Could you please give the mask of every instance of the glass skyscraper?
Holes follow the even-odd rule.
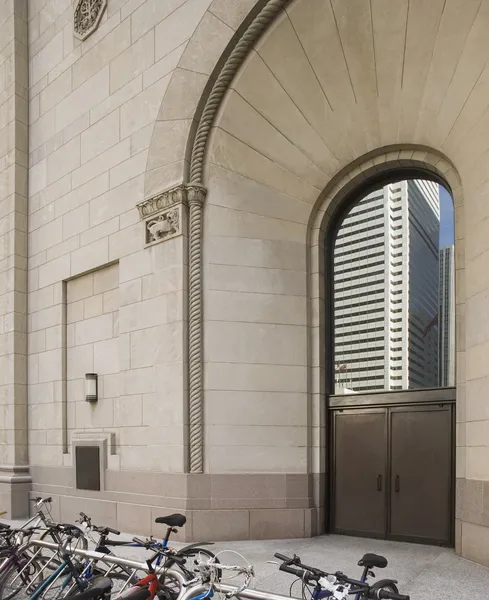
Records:
[[[413,180],[390,184],[362,199],[349,213],[340,227],[334,248],[334,344],[336,392],[414,389],[438,386],[439,258],[439,239],[440,219],[439,186],[433,182]]]

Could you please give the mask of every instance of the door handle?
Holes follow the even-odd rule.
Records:
[[[395,491],[398,492],[400,491],[400,479],[399,475],[396,475],[395,478]]]
[[[377,491],[381,491],[382,489],[382,475],[379,474],[377,477]]]

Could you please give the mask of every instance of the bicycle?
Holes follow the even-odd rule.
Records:
[[[57,564],[51,574],[38,585],[31,593],[29,600],[54,600],[57,598],[68,595],[76,588],[80,593],[84,591],[92,585],[95,579],[91,574],[87,576],[85,565],[80,562],[75,555],[72,543],[73,539],[79,539],[83,534],[78,527],[71,525],[56,525],[51,527],[52,532],[57,532],[63,536],[63,541],[59,543],[57,553],[58,557]],[[53,568],[51,564],[55,561],[55,554],[42,566],[41,573],[48,568]],[[0,580],[0,600],[6,600],[1,593],[2,583]],[[33,555],[37,557],[40,551],[40,549]]]
[[[136,538],[129,542],[125,541],[108,539],[109,532],[119,536],[120,532],[107,527],[97,527],[92,525],[91,518],[81,511],[79,523],[84,525],[89,529],[101,533],[98,541],[91,539],[96,545],[98,551],[111,555],[110,547],[139,547],[156,552],[155,563],[157,569],[162,566],[162,562],[165,561],[165,568],[168,569],[175,565],[179,567],[186,579],[192,579],[195,573],[185,566],[189,559],[199,557],[205,557],[211,560],[216,560],[215,554],[202,546],[212,545],[212,542],[197,542],[186,546],[177,551],[169,546],[169,541],[172,533],[178,533],[177,527],[182,527],[186,522],[186,516],[178,513],[156,518],[155,523],[168,525],[165,536],[161,542],[151,538],[144,540]],[[124,567],[113,567],[104,575],[121,579],[126,578],[126,582],[130,583],[134,581],[135,573]],[[165,592],[160,594],[160,598],[164,597],[168,600],[173,600],[178,597],[179,590],[173,588],[174,583],[165,581],[164,573],[161,577],[160,583]]]
[[[193,600],[203,600],[206,598],[211,598],[214,594],[214,589],[216,584],[219,580],[223,569],[231,570],[247,574],[248,578],[242,586],[233,594],[228,595],[229,599],[232,595],[237,595],[247,587],[251,579],[254,575],[253,567],[244,567],[224,566],[219,563],[210,561],[197,563],[197,567],[199,571],[199,576],[183,584],[192,591],[198,589],[195,584],[201,581],[207,583],[209,588],[202,593],[192,596]],[[153,564],[158,555],[156,553],[152,558],[147,561],[148,569],[148,574],[134,585],[121,593],[115,600],[155,600],[156,596],[161,597],[162,585],[161,581]],[[89,597],[83,593],[71,596],[69,600],[107,600],[108,594],[110,594],[110,584],[106,581],[102,581],[92,586]],[[134,538],[135,543],[142,541]]]
[[[216,592],[224,595],[227,599],[238,596],[251,586],[254,576],[254,567],[251,565],[244,566],[226,565],[212,561],[197,563],[198,576],[184,584],[187,589],[184,594],[179,597],[179,600],[203,600],[213,598]],[[232,586],[222,583],[222,575],[223,571],[229,571],[246,577],[240,586]]]
[[[132,600],[155,600],[162,586],[160,578],[154,565],[160,558],[162,551],[158,549],[151,558],[146,561],[147,569],[148,573],[128,588],[119,592],[117,599]],[[70,595],[70,600],[107,600],[112,590],[112,581],[107,577],[97,578],[90,590],[78,594]],[[133,542],[139,545],[142,541],[135,537]],[[30,600],[37,600],[32,598]]]
[[[363,567],[363,571],[359,581],[366,584],[368,576],[375,577],[375,574],[372,569],[375,568],[385,568],[388,564],[387,559],[383,556],[371,553],[367,553],[358,561],[357,565]],[[396,585],[398,581],[385,579],[377,582],[377,585],[384,585],[390,589],[394,593],[398,592]],[[276,552],[275,557],[281,560],[285,559],[286,557]],[[360,594],[356,595],[355,600],[360,600]],[[290,560],[297,560],[296,556]],[[292,589],[293,583],[291,587]]]
[[[16,530],[18,537],[17,541],[19,545],[29,540],[34,531],[43,531],[38,539],[45,541],[52,541],[57,544],[63,543],[62,533],[56,531],[54,527],[56,524],[52,516],[50,508],[52,501],[52,497],[43,498],[37,497],[30,500],[34,503],[35,514]],[[79,542],[79,548],[87,549],[88,543],[81,529],[77,528],[80,531]],[[50,557],[46,557],[39,553],[39,559],[48,562]],[[59,561],[53,561],[51,566],[59,566]],[[9,527],[8,524],[0,523],[1,528]],[[72,525],[64,524],[71,528],[76,527]]]
[[[88,578],[95,576],[99,576],[110,577],[113,583],[112,588],[112,592],[117,591],[117,586],[114,586],[115,581],[120,582],[124,585],[130,583],[136,583],[138,580],[135,574],[137,570],[131,570],[123,565],[111,564],[105,573],[98,565],[99,561],[103,563],[103,559],[94,559],[92,558],[84,563],[84,576]],[[107,526],[97,526],[92,523],[92,518],[80,511],[80,518],[75,521],[82,525],[87,536],[91,540],[95,547],[95,552],[101,553],[110,556],[115,556],[107,545],[109,535],[120,535],[120,531]],[[129,542],[120,542],[117,540],[111,540],[119,545],[136,545]],[[92,532],[99,534],[98,540],[93,536]]]
[[[2,532],[4,539],[4,545],[2,546],[1,557],[4,559],[0,566],[0,597],[3,600],[11,600],[24,588],[28,590],[32,588],[35,584],[36,579],[42,580],[42,569],[37,561],[37,557],[32,555],[28,552],[27,545],[20,542],[19,537],[19,532],[27,532],[30,536],[34,531],[25,530],[12,529],[3,527]]]
[[[339,571],[332,574],[303,564],[298,556],[291,558],[276,552],[274,557],[283,562],[279,565],[279,570],[294,575],[303,582],[302,595],[306,599],[305,591],[306,587],[310,593],[309,583],[315,584],[311,596],[311,600],[322,600],[326,598],[333,598],[337,600],[344,600],[350,595],[355,595],[358,600],[368,599],[381,600],[410,600],[409,596],[400,594],[395,580],[387,579],[379,581],[372,585],[367,584],[366,578],[372,568],[381,564],[387,566],[387,559],[374,555],[367,555],[360,561],[364,567],[364,573],[361,580],[356,580],[348,577]]]

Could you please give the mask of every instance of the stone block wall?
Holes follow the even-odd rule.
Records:
[[[476,0],[434,1],[414,4],[408,11],[388,2],[325,3],[321,0],[292,0],[250,52],[219,109],[206,150],[203,180],[208,189],[203,232],[204,366],[204,474],[188,474],[187,338],[188,269],[187,208],[182,206],[182,227],[173,239],[150,244],[136,205],[188,179],[192,135],[225,50],[242,23],[266,4],[265,0],[110,0],[95,32],[82,42],[73,33],[74,0],[1,0],[0,9],[0,284],[0,500],[12,510],[28,511],[24,500],[33,475],[33,493],[46,492],[55,497],[55,516],[68,521],[85,505],[97,520],[132,531],[158,533],[153,518],[165,510],[185,510],[189,518],[184,537],[193,538],[221,529],[230,537],[303,536],[322,530],[325,515],[326,427],[325,291],[322,237],[340,176],[362,177],[363,170],[409,161],[427,164],[458,185],[454,192],[457,231],[457,401],[458,549],[468,557],[486,560],[475,538],[487,536],[485,481],[489,479],[487,429],[487,278],[488,45],[484,43],[489,11]],[[104,493],[75,490],[71,441],[90,435],[110,439]],[[100,401],[93,407],[84,402],[83,377],[88,371],[99,373]]]
[[[23,0],[5,0],[0,3],[0,425],[0,504],[13,515],[25,514],[28,509],[26,492],[30,482],[28,471],[27,410],[27,212],[28,178],[28,85],[27,2]]]
[[[68,281],[66,287],[67,316],[66,323],[67,332],[66,355],[68,448],[71,447],[71,438],[74,432],[81,433],[118,426],[127,410],[119,392],[119,270],[118,263]],[[85,374],[95,372],[95,365],[98,376],[98,403],[93,405],[85,401]],[[131,396],[125,399],[136,409],[141,398]],[[135,419],[137,423],[137,409]]]
[[[111,441],[107,468],[127,472],[184,472],[186,457],[186,405],[185,401],[186,233],[163,244],[146,248],[145,232],[136,205],[144,199],[149,149],[163,97],[193,33],[210,4],[210,0],[109,1],[97,30],[83,42],[73,34],[74,0],[29,0],[29,213],[28,217],[29,273],[28,369],[29,375],[30,462],[36,489],[58,494],[58,510],[67,517],[69,497],[78,493],[73,487],[72,441],[88,435],[107,435]],[[99,375],[99,400],[93,406],[84,401],[84,375],[90,371]],[[162,504],[164,493],[152,503]]]

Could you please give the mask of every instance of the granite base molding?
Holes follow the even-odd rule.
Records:
[[[462,522],[481,526],[485,527],[489,527],[489,481],[483,481],[464,479],[458,478],[456,484],[456,519]]]
[[[457,479],[456,492],[456,513],[455,538],[456,552],[465,558],[489,567],[489,481],[483,481],[463,479]]]
[[[6,517],[12,519],[21,518],[25,516],[29,513],[29,493],[31,490],[31,478],[28,466],[12,466],[0,465],[0,508],[7,511]]]
[[[313,489],[318,487],[318,475],[302,474],[174,474],[116,471],[107,470],[105,474],[106,489],[102,492],[80,490],[73,488],[73,469],[61,467],[32,467],[33,489],[31,495],[48,494],[53,497],[53,517],[61,521],[73,521],[81,510],[90,514],[96,523],[105,524],[130,533],[159,536],[164,533],[165,528],[154,523],[155,518],[167,512],[180,511],[187,515],[187,523],[176,539],[191,541],[205,538],[217,541],[247,539],[297,538],[314,536],[323,532],[324,512],[322,507],[315,506]]]

